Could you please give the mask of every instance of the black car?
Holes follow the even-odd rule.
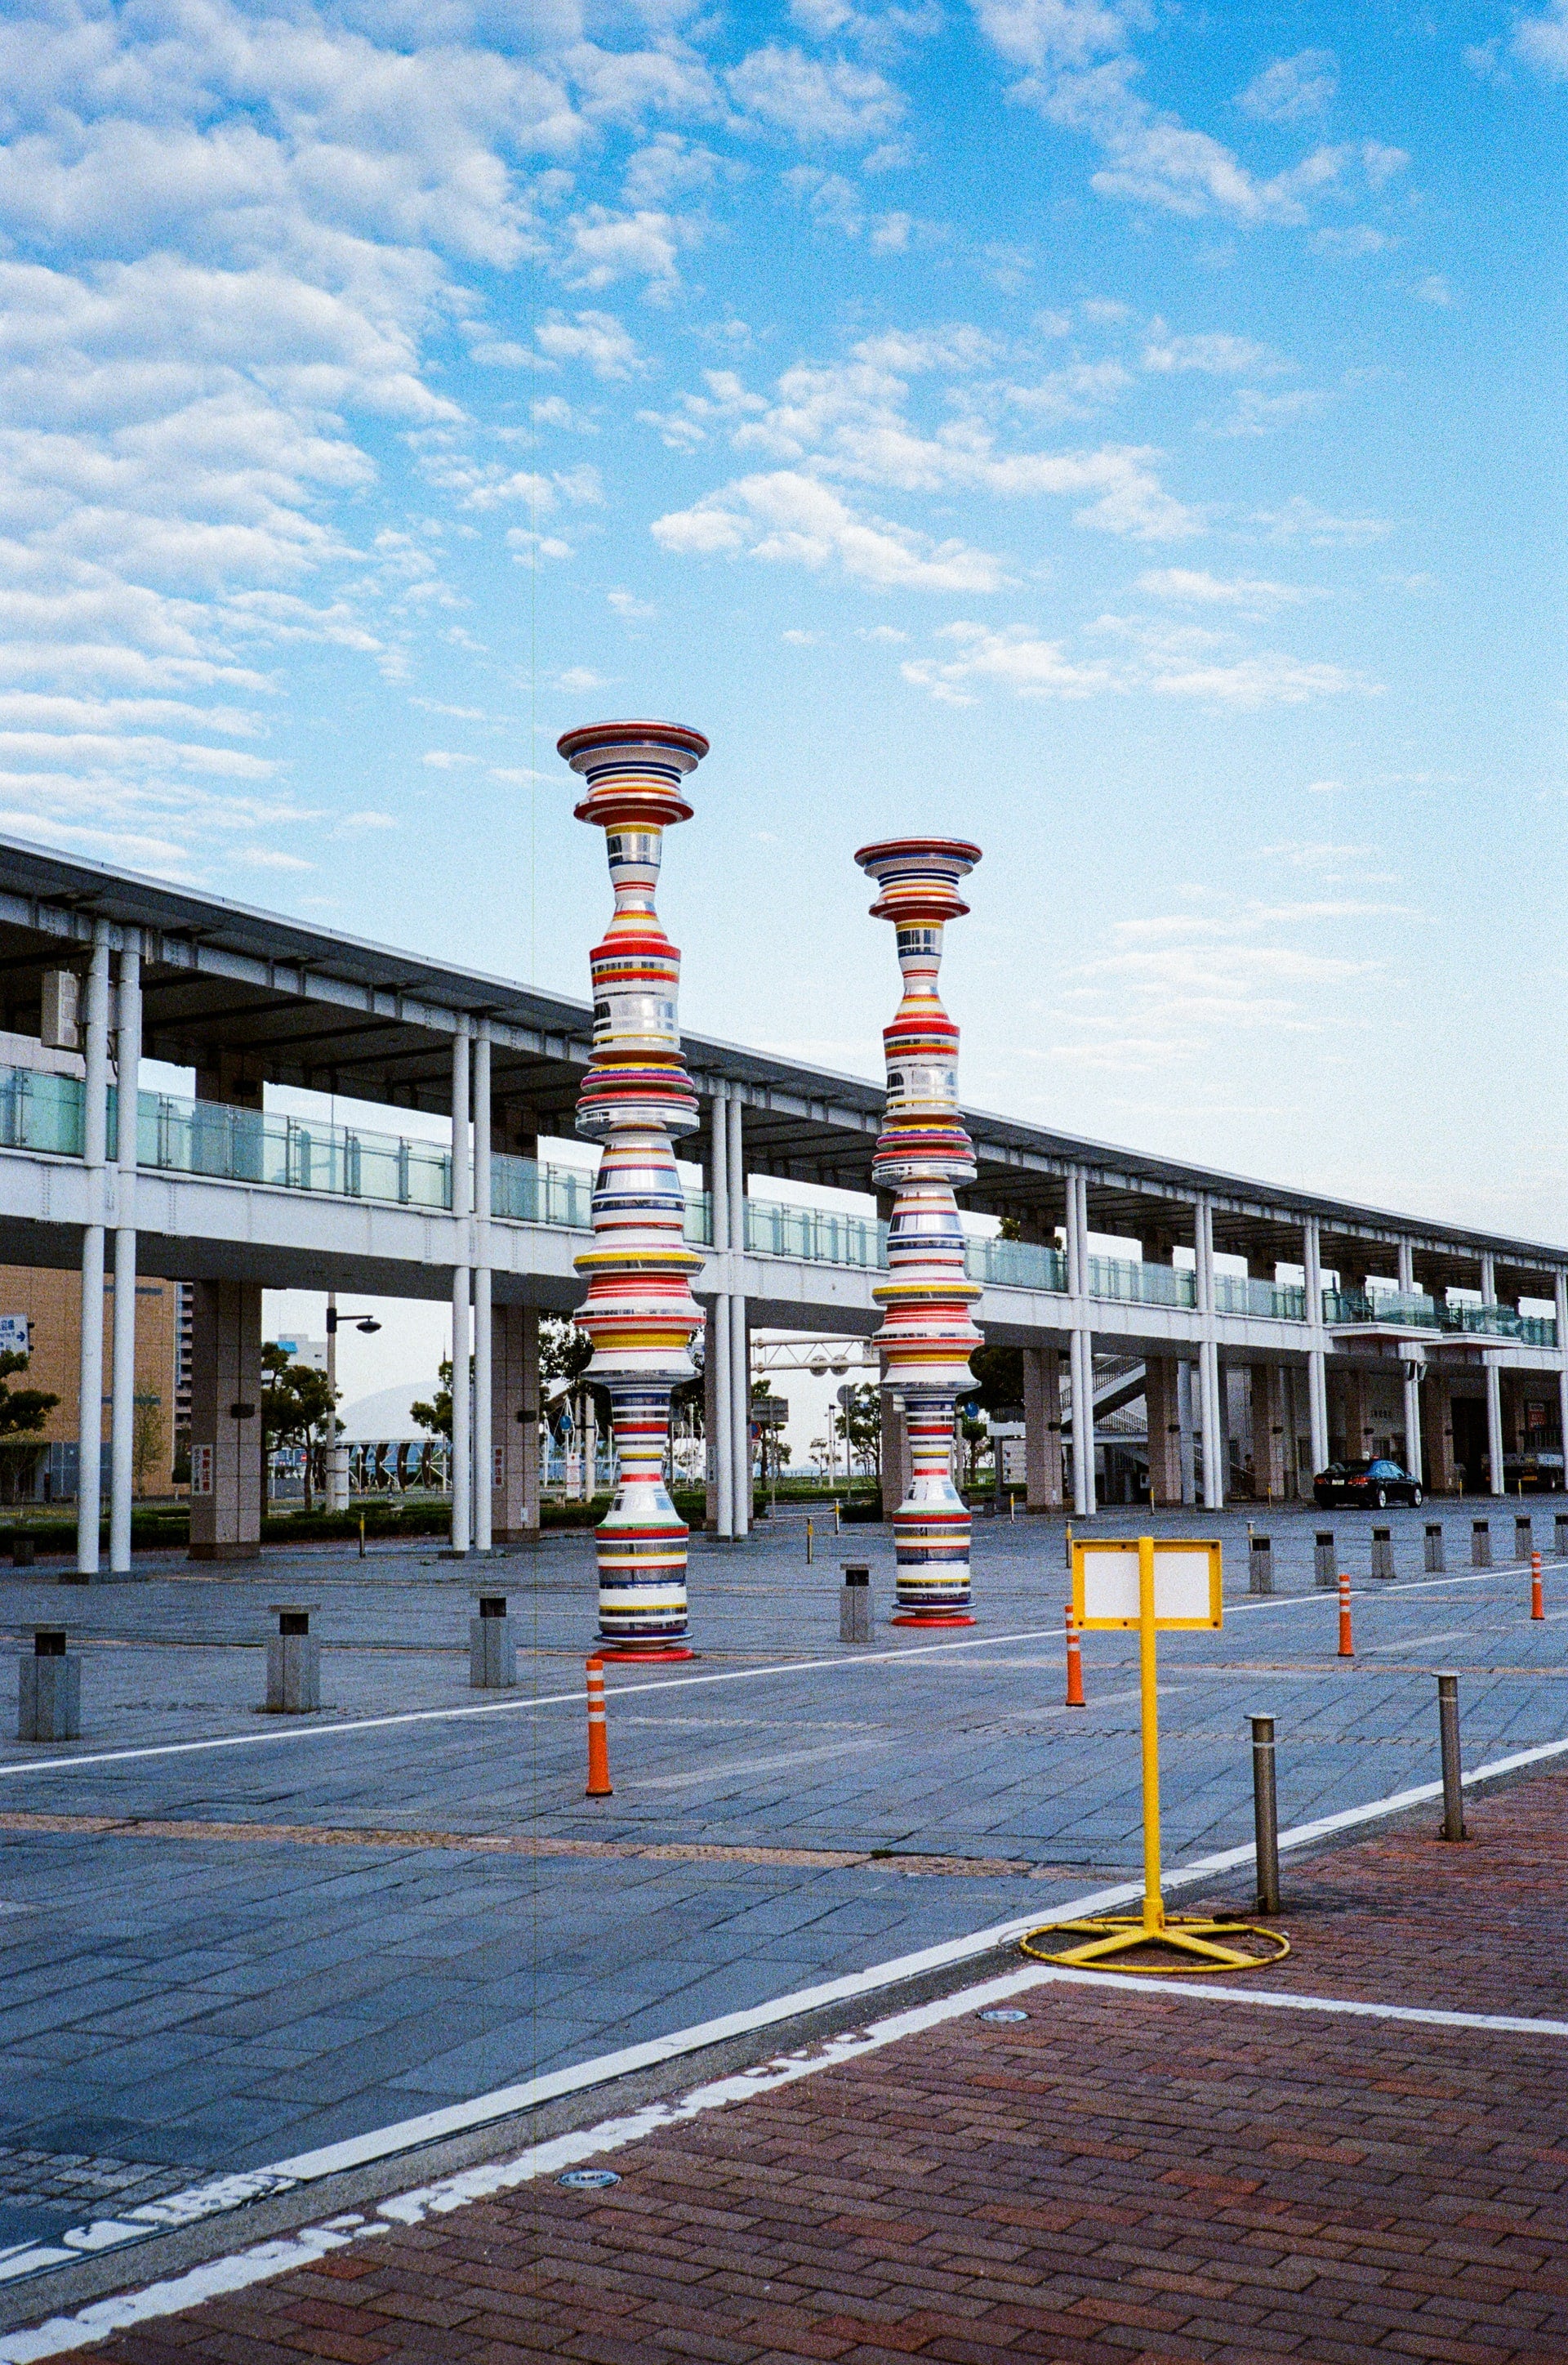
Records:
[[[1325,1508],[1338,1505],[1383,1510],[1395,1501],[1417,1508],[1424,1499],[1422,1485],[1396,1462],[1384,1458],[1336,1461],[1314,1477],[1314,1495],[1316,1505]]]

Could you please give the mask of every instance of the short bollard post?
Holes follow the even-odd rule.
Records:
[[[1568,1557],[1568,1513],[1559,1512],[1554,1515],[1554,1556],[1558,1558]]]
[[[1271,1538],[1253,1535],[1249,1539],[1249,1592],[1253,1595],[1271,1595],[1273,1591]]]
[[[363,1560],[366,1557],[365,1530],[364,1515],[363,1511],[359,1514],[358,1524],[358,1557]]]
[[[1350,1602],[1350,1581],[1348,1572],[1338,1575],[1338,1656],[1344,1660],[1354,1657]]]
[[[1064,1615],[1065,1620],[1067,1683],[1065,1705],[1070,1708],[1084,1708],[1086,1704],[1083,1687],[1081,1635],[1076,1621],[1072,1603],[1065,1605]]]
[[[1521,1562],[1530,1559],[1533,1550],[1533,1534],[1531,1515],[1527,1513],[1515,1515],[1515,1559]]]
[[[588,1779],[585,1796],[588,1798],[607,1798],[613,1795],[609,1771],[603,1660],[590,1655],[586,1662],[588,1735]]]
[[[871,1641],[871,1599],[869,1586],[869,1570],[868,1564],[845,1563],[844,1567],[844,1584],[841,1595],[841,1642],[853,1645],[868,1645]]]
[[[1320,1588],[1333,1589],[1338,1576],[1333,1531],[1315,1530],[1315,1582]]]
[[[1274,1724],[1273,1716],[1253,1715],[1251,1719],[1258,1909],[1271,1915],[1280,1911],[1280,1895]]]
[[[1008,1515],[1010,1523],[1015,1523],[1015,1495],[1010,1490],[1008,1496]]]
[[[1427,1573],[1442,1573],[1446,1567],[1444,1532],[1441,1522],[1428,1522],[1425,1527],[1424,1568]]]
[[[838,1535],[841,1531],[841,1526],[840,1505],[838,1499],[834,1496],[834,1535]]]
[[[515,1633],[510,1624],[506,1596],[484,1593],[478,1595],[476,1613],[469,1620],[470,1659],[470,1686],[476,1688],[506,1688],[515,1686],[517,1678]]]
[[[65,1627],[41,1626],[34,1629],[34,1652],[19,1660],[17,1738],[22,1742],[57,1742],[80,1736],[80,1655],[67,1653]]]
[[[812,1565],[813,1562],[814,1531],[812,1519],[808,1515],[805,1524],[805,1555],[807,1565]]]
[[[1473,1567],[1489,1567],[1493,1565],[1489,1521],[1484,1519],[1473,1520],[1471,1562]]]
[[[31,1534],[22,1530],[13,1532],[10,1546],[11,1564],[17,1567],[33,1567],[36,1564],[36,1540]]]
[[[1540,1552],[1532,1552],[1530,1556],[1531,1567],[1531,1620],[1541,1620],[1545,1618],[1542,1576],[1542,1560]]]
[[[1387,1527],[1374,1527],[1372,1531],[1371,1560],[1371,1574],[1375,1578],[1391,1578],[1395,1575],[1391,1529]]]
[[[1438,1676],[1439,1730],[1444,1813],[1442,1838],[1447,1841],[1461,1841],[1466,1837],[1462,1809],[1462,1788],[1457,1674],[1441,1672]]]
[[[266,1711],[273,1713],[299,1714],[319,1710],[320,1644],[309,1629],[309,1610],[318,1605],[269,1605],[278,1620],[278,1632],[268,1638]]]

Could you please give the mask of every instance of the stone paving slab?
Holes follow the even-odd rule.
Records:
[[[1073,1986],[1029,1990],[1022,2024],[961,2019],[615,2151],[613,2191],[583,2192],[548,2180],[394,2230],[233,2295],[112,2337],[93,2352],[109,2365],[297,2365],[301,2358],[367,2365],[473,2359],[473,2365],[659,2365],[688,2358],[754,2365],[812,2359],[876,2365],[918,2357],[955,2365],[1026,2359],[1353,2365],[1370,2356],[1456,2365],[1542,2365],[1568,2355],[1568,2149],[1561,2133],[1564,2046],[1544,2034],[1247,2009],[1226,1998]],[[1266,1978],[1305,1997],[1439,1998],[1446,2011],[1532,2012],[1565,1990],[1568,1920],[1556,1874],[1568,1841],[1568,1778],[1556,1777],[1471,1804],[1472,1841],[1454,1847],[1418,1832],[1377,1839],[1294,1870],[1286,1916],[1296,1951]]]
[[[308,1738],[279,1738],[253,1710],[260,1652],[209,1637],[248,1631],[284,1588],[276,1573],[88,1590],[68,1599],[95,1627],[83,1752],[241,1732],[238,1749],[9,1776],[68,1751],[0,1749],[0,2141],[50,2154],[125,2157],[198,2174],[253,2166],[887,1960],[1123,1876],[1139,1861],[1136,1664],[1122,1637],[1088,1639],[1089,1711],[1062,1707],[1059,1524],[1019,1521],[979,1528],[974,1647],[856,1662],[826,1630],[838,1573],[801,1566],[798,1536],[695,1551],[692,1586],[709,1651],[694,1669],[610,1676],[613,1800],[584,1801],[579,1636],[592,1611],[588,1545],[566,1539],[528,1613],[557,1638],[524,1664],[529,1687],[563,1704],[355,1733],[311,1720]],[[1562,1571],[1548,1581],[1553,1617],[1533,1625],[1518,1572],[1357,1591],[1357,1661],[1334,1661],[1335,1602],[1311,1587],[1312,1514],[1295,1516],[1296,1582],[1273,1601],[1230,1600],[1224,1634],[1169,1638],[1161,1657],[1167,1861],[1250,1838],[1249,1709],[1279,1717],[1281,1812],[1288,1824],[1435,1776],[1434,1664],[1459,1666],[1468,1761],[1557,1738],[1568,1728]],[[328,1666],[369,1714],[472,1705],[462,1647],[469,1588],[407,1556],[310,1586],[344,1634]],[[230,1690],[193,1718],[185,1667],[231,1671]]]

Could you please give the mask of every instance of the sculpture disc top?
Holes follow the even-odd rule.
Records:
[[[874,843],[857,850],[854,858],[876,880],[882,892],[870,909],[872,916],[886,918],[902,925],[937,925],[965,915],[969,909],[958,893],[958,884],[981,858],[981,848],[969,842],[932,836],[905,838]]]

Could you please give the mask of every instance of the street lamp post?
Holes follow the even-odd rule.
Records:
[[[334,1424],[328,1440],[326,1496],[328,1512],[348,1508],[349,1496],[349,1451],[346,1441],[339,1442],[335,1428],[337,1392],[337,1335],[341,1320],[349,1319],[361,1333],[371,1334],[380,1331],[380,1322],[369,1315],[342,1314],[338,1306],[335,1291],[328,1291],[326,1317],[327,1348],[327,1381],[332,1408],[329,1417]]]

